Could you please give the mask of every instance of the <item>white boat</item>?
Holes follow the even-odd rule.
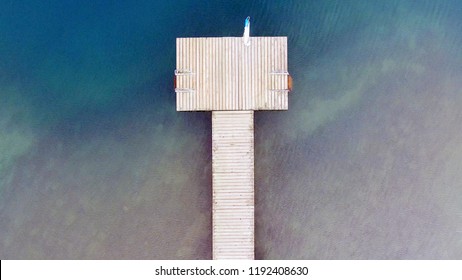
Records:
[[[250,44],[250,16],[248,16],[245,21],[245,24],[243,37],[244,45],[249,46]]]

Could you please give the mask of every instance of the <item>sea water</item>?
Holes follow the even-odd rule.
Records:
[[[403,0],[383,1],[338,0],[324,1],[162,1],[2,0],[0,4],[0,259],[206,259],[211,257],[211,127],[210,112],[176,112],[173,73],[175,66],[175,38],[201,36],[242,36],[245,17],[251,16],[251,36],[288,36],[289,71],[295,80],[288,112],[256,112],[255,124],[256,257],[264,259],[462,259],[462,79],[462,1]]]

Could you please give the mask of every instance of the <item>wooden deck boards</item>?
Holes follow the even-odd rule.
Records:
[[[212,111],[212,154],[213,182],[213,219],[213,259],[254,259],[254,150],[253,111]]]
[[[287,37],[250,37],[250,46],[245,46],[242,37],[214,37],[212,38],[176,38],[176,57],[175,86],[177,111],[212,111],[212,136],[213,200],[212,204],[213,252],[213,259],[254,259],[254,110],[288,110],[289,79],[287,55]]]
[[[288,74],[287,51],[287,37],[250,37],[250,46],[244,46],[242,37],[206,37],[202,38],[177,38],[176,77],[176,87],[177,111],[244,110],[288,110]]]

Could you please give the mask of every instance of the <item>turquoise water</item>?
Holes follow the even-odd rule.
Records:
[[[172,78],[175,67],[175,38],[198,36],[241,36],[245,17],[251,15],[251,36],[289,36],[289,70],[294,78],[294,89],[290,97],[290,110],[286,112],[257,112],[256,117],[256,258],[265,259],[462,259],[462,95],[462,3],[458,1],[210,1],[108,1],[6,1],[0,1],[0,259],[211,259],[211,126],[209,113],[176,113]]]

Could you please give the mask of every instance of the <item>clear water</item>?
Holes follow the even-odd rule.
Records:
[[[241,36],[246,15],[252,17],[252,36],[285,35],[289,40],[289,69],[294,79],[289,112],[257,112],[256,117],[256,258],[268,259],[462,259],[462,10],[461,1],[358,1],[153,1],[1,0],[0,5],[0,259],[211,259],[211,182],[210,113],[176,113],[172,79],[175,63],[175,38],[197,36]]]

